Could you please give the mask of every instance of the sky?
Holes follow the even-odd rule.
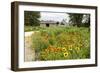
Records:
[[[48,12],[42,12],[40,13],[41,17],[40,20],[48,20],[59,21],[60,22],[64,19],[69,20],[68,14],[66,13],[60,13]]]

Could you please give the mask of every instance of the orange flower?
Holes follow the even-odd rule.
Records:
[[[54,52],[54,49],[52,48],[49,49],[51,50],[49,51]]]
[[[60,50],[60,48],[57,48],[58,53]]]

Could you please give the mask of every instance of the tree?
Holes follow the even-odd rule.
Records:
[[[25,11],[24,14],[24,24],[28,26],[39,26],[40,24],[39,17],[40,19],[40,12],[27,11]]]
[[[70,13],[68,13],[69,15],[69,19],[70,17],[69,22],[69,23],[73,25],[74,26],[80,27],[82,23],[83,18],[83,14]]]
[[[84,22],[83,20],[83,26],[88,27],[90,26],[90,14],[84,14],[83,18]]]

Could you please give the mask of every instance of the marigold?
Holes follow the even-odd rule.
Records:
[[[52,48],[49,49],[51,50],[49,51],[54,52],[54,49]]]
[[[58,49],[56,48],[54,48],[54,52],[57,53],[58,51]]]
[[[60,50],[60,48],[57,48],[58,53]]]

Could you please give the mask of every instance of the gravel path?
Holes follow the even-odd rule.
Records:
[[[34,49],[31,48],[32,42],[32,40],[31,35],[35,33],[33,32],[25,32],[25,61],[27,62],[36,60],[35,59],[35,53]]]

